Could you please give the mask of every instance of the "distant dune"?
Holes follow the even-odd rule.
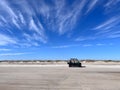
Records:
[[[9,60],[2,60],[4,61],[0,61],[0,65],[5,64],[18,64],[22,65],[26,64],[30,65],[28,64],[32,65],[36,64],[35,65],[37,64],[38,65],[62,65],[67,64],[67,60],[13,60],[15,61],[11,60],[7,61]],[[89,64],[98,65],[120,65],[120,61],[108,60],[80,60],[80,62],[84,65],[85,63],[85,65]]]
[[[82,63],[85,64],[89,64],[102,65],[120,65],[120,61],[108,60],[83,60]]]

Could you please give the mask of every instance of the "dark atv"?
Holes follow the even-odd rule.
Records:
[[[74,58],[72,58],[67,62],[69,65],[69,67],[82,67],[82,66],[79,60]]]

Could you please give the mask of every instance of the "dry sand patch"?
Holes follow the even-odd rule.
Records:
[[[109,68],[106,66],[102,67],[102,66],[94,65],[89,66],[91,65],[86,66],[86,68],[70,68],[64,65],[62,66],[54,66],[48,65],[50,66],[43,65],[45,66],[41,66],[35,65],[37,66],[28,65],[24,66],[20,65],[16,66],[0,66],[0,90],[120,90],[120,66],[118,67],[109,66]]]

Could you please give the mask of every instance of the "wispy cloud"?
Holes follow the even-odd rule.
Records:
[[[7,1],[3,0],[0,4],[2,7],[0,8],[2,8],[13,18],[17,18],[17,16],[13,10],[11,10],[13,9],[9,7],[11,6],[9,6]]]
[[[39,35],[38,35],[34,33],[32,34],[34,35],[30,35],[26,33],[23,34],[26,40],[25,39],[24,44],[23,42],[21,46],[24,47],[22,46],[27,47],[36,46],[40,46],[40,44],[36,41],[34,40],[38,40],[38,42],[40,38]],[[32,42],[32,43],[31,44],[31,42]]]
[[[102,43],[98,43],[98,44],[95,45],[97,46],[102,46],[106,45]]]
[[[33,2],[35,1],[29,1],[23,0],[16,2],[6,0],[1,3],[0,4],[4,14],[0,14],[0,20],[1,18],[2,22],[0,22],[6,28],[7,28],[12,31],[11,32],[14,36],[16,33],[15,29],[12,27],[16,27],[18,30],[22,30],[18,32],[21,33],[17,36],[16,37],[19,41],[19,43],[25,43],[25,41],[27,46],[29,42],[34,43],[38,43],[34,45],[38,45],[40,43],[38,42],[47,43],[48,39],[47,34],[46,36],[46,31],[45,29],[47,28],[49,30],[60,33],[58,34],[61,35],[62,35],[68,32],[72,31],[76,24],[78,19],[80,19],[80,18],[82,15],[83,10],[87,2],[86,0],[78,1],[77,0],[72,3],[72,4],[67,6],[67,2],[64,0],[58,0],[52,1],[50,2],[54,5],[52,6],[48,4],[44,2],[46,1],[39,1]],[[92,9],[92,8],[94,5],[96,0],[95,0],[91,2],[92,3],[88,6]],[[45,23],[46,28],[45,28],[42,23]],[[11,5],[13,5],[13,4],[17,6],[17,8]],[[5,16],[5,15],[7,15],[7,22]],[[6,27],[4,23],[6,23],[7,27]],[[39,15],[41,18],[41,19],[38,17]],[[21,38],[22,36],[24,38]],[[38,4],[35,3],[37,2]],[[21,39],[19,40],[20,37]],[[30,4],[31,2],[31,6]],[[33,45],[32,43],[31,45]],[[13,29],[15,30],[12,30]],[[30,32],[32,33],[29,33]]]
[[[11,49],[4,48],[0,48],[0,51],[11,51]]]
[[[107,38],[120,38],[120,34],[110,34],[112,35],[108,35]]]
[[[6,35],[0,34],[0,46],[12,44],[16,44],[18,42],[16,40]]]
[[[20,25],[18,24],[16,19],[14,18],[13,17],[12,21],[15,26],[19,29],[20,29]]]
[[[0,8],[3,8],[5,14],[6,12],[9,16],[9,18],[7,17],[10,23],[11,23],[12,20],[12,22],[16,27],[20,29],[20,27],[17,20],[18,20],[18,17],[16,12],[12,9],[7,1],[3,0],[0,5],[3,6]],[[4,21],[6,20],[4,19],[3,19]],[[11,20],[11,21],[10,22],[10,20]]]
[[[120,34],[117,33],[116,28],[120,26],[119,25],[120,21],[119,22],[120,17],[119,16],[115,16],[107,20],[93,29],[96,30],[96,34],[94,35],[99,35],[103,37],[110,38],[116,38],[120,36]],[[115,32],[116,32],[116,33],[115,34]]]
[[[115,16],[111,18],[101,24],[94,28],[95,30],[98,29],[109,29],[113,27],[119,23],[120,21],[119,22],[120,17],[119,16]]]
[[[108,8],[112,8],[110,7],[115,6],[119,1],[120,3],[120,0],[108,0],[108,1],[104,6],[104,7]]]
[[[54,46],[51,48],[67,48],[71,46],[68,45],[65,45],[61,46]]]
[[[1,53],[0,56],[15,56],[27,54],[28,53]]]
[[[30,26],[30,29],[35,31],[36,33],[41,34],[40,30],[39,29],[36,25],[33,19],[34,18],[31,18],[29,28]]]
[[[34,6],[29,5],[29,1],[23,0],[16,2],[12,2],[14,1],[9,2],[9,0],[3,0],[0,4],[2,12],[0,15],[0,21],[1,19],[0,26],[1,27],[7,29],[5,30],[11,33],[9,34],[15,35],[17,30],[21,30],[17,32],[19,32],[19,35],[15,37],[19,40],[19,43],[25,43],[25,39],[29,40],[28,39],[28,37],[20,38],[25,35],[23,34],[27,32],[28,34],[30,34],[28,35],[33,37],[29,39],[33,39],[31,41],[32,44],[30,45],[38,45],[34,43],[37,41],[36,40],[39,42],[46,43],[47,41],[47,35],[46,37],[44,28],[39,20],[36,15],[37,15],[37,12],[35,12],[37,8],[31,8]],[[1,45],[6,45],[7,43],[4,38],[3,40],[2,38]],[[29,29],[33,30],[33,33],[29,33]],[[15,7],[14,6],[14,5],[17,5],[17,8]],[[27,40],[26,43],[27,44],[28,44]],[[13,7],[12,4],[13,4],[14,4]],[[10,41],[11,40],[7,41],[10,42]],[[20,40],[18,39],[21,38]],[[33,18],[34,16],[34,20]],[[29,26],[30,28],[28,28]],[[16,32],[15,30],[16,28]]]
[[[109,43],[106,43],[108,44],[102,43],[90,44],[86,44],[88,43],[84,44],[78,44],[70,45],[66,45],[54,46],[50,48],[59,48],[57,49],[61,48],[59,49],[64,48],[79,47],[90,47],[94,46],[92,47],[97,46],[106,46],[104,45],[108,46],[113,44]]]
[[[92,44],[84,44],[83,47],[87,47],[94,46]]]
[[[23,25],[26,24],[25,20],[22,14],[19,12],[19,16],[20,20]]]
[[[88,8],[85,14],[89,13],[95,6],[99,0],[89,0],[92,1],[88,4]]]
[[[43,2],[42,2],[39,4],[41,5],[36,7],[36,9],[39,13],[43,15],[44,18],[49,19],[50,17],[50,9],[51,9],[48,5]],[[37,10],[38,7],[40,8],[38,9]],[[59,1],[58,0],[58,2],[59,2]],[[36,6],[36,5],[35,4],[35,6]]]
[[[118,31],[110,32],[107,36],[107,38],[120,38],[120,31],[116,30]]]
[[[83,44],[82,46],[86,47],[95,46],[110,46],[114,44],[112,43],[98,43],[94,44]]]
[[[112,14],[117,13],[115,14],[120,14],[120,8],[119,10],[120,0],[108,0],[104,6],[105,10],[105,14]]]
[[[73,45],[66,45],[54,46],[50,48],[67,48],[80,46],[82,44],[77,44]]]
[[[78,17],[80,18],[82,14],[82,11],[86,3],[86,0],[83,0],[78,2],[74,2],[71,6],[67,7],[65,7],[65,3],[66,4],[64,0],[60,0],[59,2],[56,0],[55,7],[55,17],[56,18],[52,17],[54,21],[55,19],[55,23],[52,24],[56,24],[56,26],[52,25],[53,29],[57,30],[57,32],[61,35],[65,34],[67,32],[71,31],[74,27],[77,21]]]
[[[7,23],[7,20],[4,18],[6,17],[0,16],[0,20],[4,22],[5,23]]]
[[[108,0],[108,2],[103,6],[108,7],[110,7],[113,3],[114,5],[114,2],[118,1],[116,0]]]
[[[97,43],[95,44],[84,44],[81,46],[85,47],[98,46],[110,46],[114,44],[110,43],[106,43],[108,44],[104,43]]]
[[[73,41],[80,41],[93,40],[98,38],[93,36],[85,37],[81,37],[81,36],[77,38]]]
[[[37,33],[35,34],[36,33],[33,34],[35,39],[38,40],[43,41],[41,42],[45,43],[47,42],[46,38],[47,39],[44,33],[44,29],[41,23],[39,22],[36,24],[32,18],[30,21],[30,23],[29,27],[32,31],[33,30]]]
[[[3,0],[0,4],[0,12],[1,10],[0,17],[0,28],[2,29],[0,32],[0,37],[5,37],[0,39],[1,40],[0,45],[17,44],[21,44],[27,46],[38,46],[42,44],[40,43],[44,43],[44,44],[48,42],[50,38],[52,39],[53,37],[49,37],[52,32],[52,34],[57,34],[62,36],[66,35],[70,33],[75,32],[74,29],[79,23],[78,20],[79,22],[83,15],[84,18],[84,13],[88,14],[90,12],[97,7],[97,4],[101,1],[97,0],[92,0],[88,1],[84,0],[75,0],[70,3],[66,0],[50,0],[50,3],[49,3],[44,0],[35,0],[37,1],[31,0],[22,0],[16,1],[12,0],[12,1],[7,0]],[[112,28],[116,27],[120,22],[119,20],[120,18],[119,16],[115,16],[105,21],[94,28],[95,31],[96,29],[96,35],[100,33],[101,34],[102,33],[111,32]],[[97,36],[91,36],[93,35],[89,36],[85,36],[76,38],[74,41],[78,41],[93,40],[97,38]],[[106,4],[104,5],[105,9],[114,4],[115,5],[117,4],[119,0],[117,0],[114,2],[113,3],[114,0],[108,0]],[[109,37],[119,37],[119,35],[117,34],[113,34],[110,36],[109,34]],[[62,47],[68,47],[66,45]]]

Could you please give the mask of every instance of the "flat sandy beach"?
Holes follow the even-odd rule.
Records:
[[[70,68],[65,64],[61,65],[0,65],[0,90],[120,90],[120,65],[84,65],[87,67],[79,68]]]

